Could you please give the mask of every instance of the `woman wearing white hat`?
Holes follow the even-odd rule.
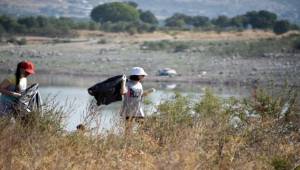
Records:
[[[142,106],[142,103],[143,97],[155,91],[155,89],[154,88],[144,91],[141,82],[147,74],[142,67],[133,67],[128,81],[126,83],[126,76],[123,77],[123,80],[121,90],[121,94],[124,95],[123,105],[121,111],[121,116],[125,118],[127,121],[125,122],[129,125],[126,125],[126,130],[128,130],[128,128],[131,128],[131,122],[134,120],[140,121],[139,120],[144,118],[145,116]]]

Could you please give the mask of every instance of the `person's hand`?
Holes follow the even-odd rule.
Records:
[[[12,96],[14,97],[18,97],[17,98],[22,96],[21,93],[12,92]]]
[[[123,74],[122,79],[123,82],[126,82],[127,77],[125,76],[127,75]]]
[[[156,89],[154,88],[152,88],[148,90],[150,91],[148,92],[152,93],[156,91]]]

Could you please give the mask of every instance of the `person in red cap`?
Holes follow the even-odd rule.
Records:
[[[1,82],[0,87],[0,94],[1,92],[0,101],[0,116],[9,115],[13,112],[14,112],[13,107],[13,105],[17,99],[21,96],[21,94],[27,87],[27,77],[35,73],[35,68],[34,64],[30,61],[23,61],[19,63],[18,62],[17,68],[15,74],[8,77]]]

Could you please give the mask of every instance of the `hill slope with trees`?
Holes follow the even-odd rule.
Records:
[[[135,3],[139,4],[140,8],[144,10],[150,10],[159,18],[165,18],[170,16],[177,12],[183,13],[187,15],[204,15],[212,18],[221,15],[225,15],[230,17],[242,14],[254,10],[267,10],[278,14],[280,19],[287,19],[294,22],[300,22],[300,1],[296,0],[266,0],[262,1],[258,0],[228,0],[224,1],[214,0],[191,0],[187,1],[183,0],[142,0],[134,0]],[[58,16],[88,18],[91,9],[100,4],[111,2],[114,0],[66,0],[62,1],[56,0],[43,1],[37,0],[26,0],[26,4],[21,0],[1,0],[0,5],[0,10],[1,14],[28,15],[36,14],[37,15],[43,15]]]

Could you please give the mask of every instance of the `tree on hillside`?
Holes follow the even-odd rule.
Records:
[[[2,37],[6,32],[2,25],[0,23],[0,41],[1,43],[1,39]]]
[[[123,2],[135,8],[139,7],[137,6],[139,5],[135,2],[131,1],[127,1]]]
[[[279,34],[277,35],[285,33],[289,31],[291,26],[289,22],[290,21],[284,20],[280,20],[279,22],[278,20],[275,24],[273,29],[274,33]]]
[[[192,21],[191,25],[193,25],[195,27],[201,27],[206,26],[208,25],[210,21],[208,17],[204,16],[194,16],[193,18],[192,16]]]
[[[190,22],[191,17],[184,14],[179,13],[175,13],[174,15],[166,19],[165,22],[166,26],[173,27],[182,27],[186,24],[188,23],[186,22]]]
[[[47,25],[49,25],[48,19],[47,18],[42,16],[38,16],[36,19],[37,23],[38,23],[39,27],[47,27]]]
[[[230,26],[230,19],[226,16],[222,15],[218,17],[217,18],[212,20],[213,21],[211,22],[217,26],[224,28]]]
[[[251,24],[253,28],[263,29],[272,28],[273,28],[274,25],[277,19],[277,15],[274,13],[268,11],[262,10],[263,11],[255,12],[257,11],[252,11],[245,14],[246,18],[247,17],[249,24]]]
[[[154,14],[150,11],[144,11],[140,10],[140,17],[141,21],[146,22],[144,23],[154,24],[154,25],[158,24],[158,21]]]
[[[19,18],[17,22],[22,25],[26,26],[26,28],[30,28],[39,26],[39,24],[36,19],[37,18],[30,16],[32,17]]]
[[[113,22],[111,23],[124,21],[127,22],[135,22],[139,20],[139,13],[137,9],[132,6],[127,4],[128,3],[115,2],[111,2],[113,3],[108,3],[100,5],[96,7],[92,10],[90,15],[92,19],[96,22],[104,23],[107,22]]]
[[[246,16],[242,15],[238,15],[240,16],[236,16],[232,18],[231,19],[231,25],[238,28],[246,28],[248,25],[249,24]]]
[[[0,25],[2,25],[2,26],[7,33],[13,33],[20,32],[24,31],[25,28],[17,22],[16,18],[5,16],[1,16],[0,19]]]

